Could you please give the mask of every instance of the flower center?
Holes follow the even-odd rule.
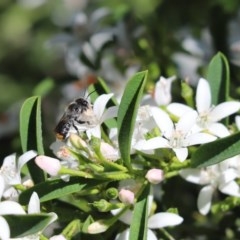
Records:
[[[170,140],[169,139],[169,143],[172,147],[173,148],[181,148],[183,145],[183,139],[185,138],[185,134],[182,131],[178,130],[174,130],[172,134],[172,136]]]
[[[210,122],[210,111],[213,109],[211,108],[207,111],[205,111],[198,114],[197,122],[196,122],[199,127],[205,129],[207,128]]]

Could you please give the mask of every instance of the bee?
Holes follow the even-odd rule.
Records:
[[[54,130],[56,135],[56,138],[60,140],[64,140],[68,137],[70,132],[73,131],[78,132],[79,130],[79,125],[82,125],[83,129],[92,125],[94,125],[95,119],[94,113],[93,111],[92,104],[87,101],[87,100],[83,98],[79,98],[69,104],[66,109],[63,115]]]

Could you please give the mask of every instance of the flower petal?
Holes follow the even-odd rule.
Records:
[[[198,144],[202,144],[206,143],[211,142],[217,139],[218,138],[210,134],[206,133],[195,133],[197,134],[193,134],[187,137],[184,142],[185,142],[184,146],[190,146]]]
[[[37,193],[35,192],[33,192],[30,199],[28,206],[28,212],[29,214],[40,213],[40,201]]]
[[[187,112],[183,115],[181,117],[176,125],[176,130],[180,130],[181,132],[188,133],[194,125],[195,125],[198,114],[197,113],[195,110],[190,110],[192,111]]]
[[[116,236],[115,240],[129,240],[129,238],[130,228],[128,228]]]
[[[0,215],[13,214],[26,214],[22,207],[19,203],[12,201],[2,201],[4,202],[0,202]]]
[[[151,150],[161,148],[169,148],[169,145],[167,140],[161,137],[155,137],[148,140],[141,140],[137,142],[134,146],[135,149],[141,151]]]
[[[216,106],[210,113],[211,121],[216,122],[238,111],[239,111],[240,107],[240,102],[232,101],[228,102],[224,102]]]
[[[197,110],[200,114],[202,112],[206,112],[210,109],[211,105],[211,95],[210,86],[207,80],[202,78],[201,78],[198,83],[197,89],[196,92],[196,106]]]
[[[97,138],[101,139],[101,132],[100,125],[98,125],[92,128],[87,129],[86,133],[89,140],[90,138],[91,140],[91,136],[93,136]]]
[[[190,107],[186,105],[179,103],[172,103],[167,106],[167,110],[172,114],[177,116],[180,117],[185,114],[185,113],[189,111],[193,111],[194,110]]]
[[[201,170],[199,169],[194,169],[188,168],[190,169],[184,169],[179,172],[180,176],[185,179],[185,180],[196,184],[200,184],[201,174]]]
[[[111,107],[110,107],[107,109],[106,110],[103,114],[101,120],[101,122],[103,122],[108,119],[110,119],[116,117],[117,117],[118,109],[118,107],[117,106],[113,106]]]
[[[235,118],[235,122],[238,129],[240,132],[240,116],[236,116]]]
[[[2,176],[1,174],[0,176],[0,200],[1,200],[5,187],[5,182],[3,177]]]
[[[151,216],[148,221],[148,227],[152,229],[156,229],[165,227],[178,225],[182,223],[183,222],[183,218],[182,217],[178,215],[173,213],[164,212],[162,213],[158,213]]]
[[[37,152],[33,150],[31,150],[24,153],[24,154],[19,157],[18,162],[18,170],[20,171],[24,164],[25,164],[32,159],[37,156]]]
[[[163,135],[165,135],[169,139],[174,129],[174,126],[172,121],[166,112],[165,112],[159,108],[155,107],[152,107],[151,110],[152,115],[157,125],[160,129],[161,130]]]
[[[128,225],[130,225],[132,221],[132,218],[133,212],[129,210],[128,210],[125,212],[119,217],[119,220]],[[114,216],[118,214],[122,211],[122,208],[117,209],[111,210],[111,212]]]
[[[174,76],[170,78],[167,78],[167,79],[161,76],[159,80],[156,84],[155,86],[154,97],[155,100],[158,105],[166,105],[170,103],[172,98],[171,93],[171,89],[172,81],[176,79],[176,77]]]
[[[15,172],[16,166],[16,154],[14,154],[16,153],[12,154],[4,158],[3,165],[2,163],[1,169],[6,168],[4,167],[14,169]]]
[[[208,127],[208,131],[217,136],[218,137],[222,138],[230,135],[230,133],[226,126],[225,126],[221,123],[214,123],[209,126]]]
[[[220,184],[219,189],[222,193],[232,196],[240,197],[240,189],[238,184],[234,181],[231,181],[223,185],[221,185]]]
[[[147,232],[147,240],[158,240],[158,239],[152,230],[148,229]]]
[[[100,120],[102,116],[104,111],[107,104],[107,103],[113,95],[113,93],[109,93],[111,94],[103,94],[98,97],[95,101],[93,107],[94,114],[96,115],[97,119],[99,119]]]
[[[211,206],[212,197],[214,189],[213,188],[211,185],[207,185],[200,190],[197,202],[197,204],[199,211],[202,215],[206,215],[210,210]]]
[[[0,239],[3,240],[9,240],[10,238],[10,230],[9,226],[7,222],[4,218],[0,216],[0,230],[1,228],[0,235]]]
[[[175,151],[176,156],[181,163],[182,161],[183,163],[184,159],[185,161],[188,155],[188,149],[186,148],[173,148],[174,153]]]

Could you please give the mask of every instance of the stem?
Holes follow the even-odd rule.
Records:
[[[160,230],[167,239],[172,240],[176,240],[163,228],[158,229]]]
[[[80,220],[74,220],[70,222],[62,232],[63,235],[66,236],[67,239],[72,239],[73,236],[77,234],[76,233],[80,232]]]
[[[81,171],[70,169],[63,167],[62,167],[59,172],[61,174],[68,174],[72,176],[75,176],[87,178],[94,178],[94,175],[83,171]]]

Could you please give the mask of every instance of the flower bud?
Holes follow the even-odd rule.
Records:
[[[125,189],[121,189],[119,193],[119,198],[121,202],[128,205],[133,204],[134,204],[134,197],[135,197],[133,192],[129,190]]]
[[[145,177],[146,177],[149,182],[153,184],[157,184],[164,180],[164,174],[163,170],[159,169],[150,169],[147,173]]]
[[[61,234],[59,235],[52,236],[49,240],[66,240],[66,238]]]
[[[116,199],[118,196],[118,190],[116,188],[112,187],[110,189],[109,187],[106,191],[106,197],[109,199]]]
[[[119,154],[117,149],[114,148],[109,144],[105,142],[101,142],[100,146],[100,150],[102,154],[107,160],[111,161],[115,161],[120,158]]]
[[[106,212],[110,210],[111,210],[111,203],[110,203],[104,199],[100,199],[102,200],[96,201],[93,202],[93,206],[97,208],[100,212]]]
[[[106,223],[103,222],[103,220],[98,220],[100,221],[97,221],[93,223],[88,226],[88,233],[91,234],[96,234],[101,233],[106,231],[109,227]]]
[[[71,133],[69,139],[72,145],[77,148],[80,149],[84,150],[85,149],[88,147],[86,142],[80,137],[77,135],[72,133],[72,135]]]
[[[42,155],[35,157],[35,163],[43,170],[52,176],[57,176],[59,171],[61,168],[61,164],[59,160],[54,158],[49,157]]]

